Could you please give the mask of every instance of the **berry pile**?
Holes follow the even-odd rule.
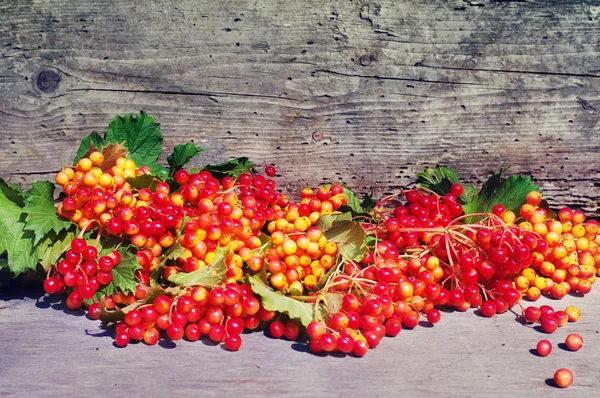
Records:
[[[340,184],[302,190],[299,202],[291,202],[277,190],[275,181],[250,171],[216,180],[209,171],[175,171],[171,183],[152,178],[147,187],[134,188],[124,177],[144,176],[149,170],[137,169],[134,161],[118,158],[108,172],[102,172],[103,154],[96,151],[80,159],[74,169],[66,167],[55,176],[65,195],[56,213],[78,224],[80,232],[62,258],[50,271],[44,286],[49,294],[68,292],[67,307],[77,310],[87,299],[92,319],[107,313],[118,314],[116,344],[124,347],[132,339],[155,345],[162,329],[170,340],[197,340],[203,335],[236,351],[241,345],[241,331],[256,329],[265,321],[272,336],[295,340],[301,335],[302,325],[288,310],[263,305],[246,279],[255,276],[274,292],[281,292],[301,304],[315,306],[314,318],[305,323],[309,348],[313,353],[338,351],[363,356],[386,336],[397,336],[403,328],[415,328],[422,317],[434,325],[442,318],[438,307],[449,307],[461,311],[476,307],[486,317],[505,312],[525,299],[535,301],[544,293],[558,300],[570,292],[588,293],[595,278],[598,253],[598,222],[585,220],[583,212],[563,208],[556,219],[550,218],[539,191],[529,191],[517,215],[498,203],[490,213],[464,214],[459,199],[464,192],[463,185],[453,184],[444,196],[425,188],[409,190],[378,202],[369,214],[344,221],[336,220],[348,206],[348,196]],[[90,229],[98,242],[103,235],[121,239],[135,253],[137,286],[133,292],[116,291],[96,298],[97,289],[110,283],[113,269],[121,260],[116,249],[98,258],[98,250],[82,238]],[[521,308],[525,322],[538,322],[547,334],[580,317],[577,308],[557,311],[548,306]],[[364,240],[356,253],[341,253],[335,238],[330,242],[327,233],[336,222],[358,227]],[[199,281],[176,283],[184,277],[210,268],[219,259],[226,272],[216,283]]]
[[[442,319],[440,309],[464,311],[475,307],[484,318],[512,310],[526,323],[537,323],[543,332],[550,333],[582,316],[576,306],[557,311],[549,305],[523,305],[545,296],[558,300],[571,293],[588,294],[600,270],[600,225],[581,211],[563,207],[557,214],[547,208],[538,187],[527,177],[493,174],[480,191],[460,183],[454,172],[441,166],[419,175],[415,187],[376,201],[358,198],[350,189],[338,184],[303,189],[295,202],[276,188],[274,165],[265,165],[265,177],[245,158],[189,170],[183,168],[201,149],[192,144],[178,145],[168,159],[170,169],[155,164],[160,152],[147,159],[135,152],[136,147],[115,140],[110,129],[105,138],[95,136],[83,142],[74,166],[56,173],[55,182],[62,188],[56,209],[50,204],[56,245],[65,250],[44,255],[46,277],[44,288],[50,294],[64,294],[68,309],[88,308],[90,317],[115,326],[115,344],[121,348],[136,340],[155,345],[162,338],[196,340],[205,337],[234,351],[241,348],[243,331],[264,328],[274,337],[306,341],[311,353],[339,352],[362,357],[386,336],[396,336],[405,328],[416,328],[423,319],[434,325]],[[562,371],[556,385],[569,385],[568,374]],[[539,355],[548,355],[551,345],[540,342]],[[568,347],[582,346],[582,338],[570,337]],[[156,125],[147,139],[162,140]],[[119,120],[135,129],[136,118]]]

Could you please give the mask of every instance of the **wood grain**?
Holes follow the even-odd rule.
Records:
[[[43,293],[36,289],[0,294],[0,395],[11,397],[119,396],[250,396],[313,397],[317,396],[354,397],[410,396],[415,397],[499,397],[531,395],[549,397],[564,396],[566,392],[552,386],[550,379],[559,367],[568,367],[574,374],[574,383],[567,391],[569,397],[595,397],[600,386],[599,314],[600,294],[595,290],[584,298],[568,296],[558,302],[545,299],[541,302],[560,308],[576,304],[583,313],[578,323],[569,323],[550,336],[515,321],[511,312],[490,319],[478,317],[473,311],[444,313],[439,324],[402,331],[396,338],[384,338],[376,349],[370,350],[364,358],[341,355],[318,356],[307,353],[305,344],[268,338],[262,331],[244,335],[240,352],[229,352],[204,340],[192,342],[182,340],[174,342],[161,341],[158,345],[131,344],[123,349],[116,348],[111,332],[104,331],[98,322],[64,311],[64,305],[39,296]],[[578,333],[584,338],[584,346],[579,352],[569,352],[559,346],[569,333]],[[530,352],[540,339],[549,339],[554,347],[550,357],[538,357]]]
[[[21,183],[51,177],[53,172],[72,161],[80,139],[93,130],[103,131],[114,115],[145,110],[162,122],[166,152],[175,144],[192,140],[210,149],[196,162],[196,166],[244,155],[259,163],[275,163],[280,173],[279,183],[290,192],[329,181],[341,181],[360,192],[381,196],[406,185],[425,167],[439,163],[455,168],[470,183],[481,182],[492,171],[513,164],[512,171],[532,175],[553,205],[574,205],[598,216],[600,190],[598,114],[600,107],[600,3],[596,1],[415,1],[191,1],[30,1],[8,0],[0,4],[0,175]]]

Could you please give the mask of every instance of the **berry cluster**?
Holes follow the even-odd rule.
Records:
[[[218,287],[211,290],[201,286],[195,287],[189,291],[174,298],[167,295],[160,295],[155,298],[152,303],[132,310],[125,315],[124,319],[116,324],[116,345],[124,347],[132,340],[144,341],[147,345],[153,345],[158,342],[161,330],[165,332],[167,337],[174,341],[179,340],[184,337],[190,341],[195,341],[205,334],[211,340],[218,343],[224,342],[227,349],[234,351],[238,350],[242,344],[241,333],[245,330],[254,330],[259,326],[261,321],[269,321],[275,316],[274,312],[265,310],[248,285],[231,283],[222,287]]]
[[[326,218],[348,210],[348,195],[340,184],[302,190],[299,201],[294,203],[276,189],[275,181],[251,171],[236,176],[215,177],[209,172],[176,171],[170,183],[155,178],[148,186],[133,188],[126,178],[148,174],[148,167],[137,168],[133,161],[118,158],[114,165],[105,163],[102,153],[94,152],[71,168],[65,168],[55,176],[66,195],[56,212],[79,225],[81,236],[73,242],[44,284],[48,293],[68,292],[67,306],[76,310],[86,299],[91,318],[100,318],[107,310],[122,315],[116,326],[116,345],[123,347],[133,340],[155,345],[161,334],[172,340],[187,339],[193,341],[205,335],[233,351],[241,348],[241,332],[265,326],[273,337],[296,340],[306,331],[309,349],[315,353],[336,351],[361,356],[377,346],[384,336],[397,336],[403,328],[415,328],[422,318],[433,325],[440,320],[442,307],[464,311],[475,307],[487,318],[520,305],[525,322],[539,322],[543,331],[550,333],[581,315],[575,306],[559,312],[548,306],[523,308],[523,300],[535,301],[544,294],[558,300],[570,292],[588,294],[598,272],[600,239],[598,222],[586,220],[584,213],[563,208],[556,218],[542,204],[541,193],[530,192],[518,215],[497,203],[489,213],[463,214],[463,186],[455,183],[443,197],[425,189],[414,189],[382,199],[368,216],[356,214],[350,225],[359,225],[365,239],[359,258],[348,258],[340,248],[340,242],[328,239]],[[98,258],[98,251],[81,238],[91,229],[99,241],[102,235],[120,238],[137,259],[136,288],[96,298],[96,292],[111,281],[113,268],[119,266],[119,251]],[[248,277],[258,277],[273,294],[285,295],[314,308],[314,318],[303,325],[295,317],[265,308],[264,298],[252,290]],[[225,276],[217,283],[173,284],[176,274],[191,275],[214,264],[220,248],[225,248]],[[277,173],[270,164],[265,169],[268,178]]]
[[[95,246],[87,244],[83,238],[77,238],[72,241],[70,250],[66,251],[63,260],[51,267],[49,272],[53,274],[44,281],[44,288],[47,293],[52,294],[68,293],[65,303],[70,310],[76,310],[82,307],[83,301],[93,299],[98,289],[112,282],[112,269],[119,264],[121,257],[118,251],[112,251],[105,256],[98,257],[98,251]]]

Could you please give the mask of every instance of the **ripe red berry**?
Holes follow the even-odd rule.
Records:
[[[464,191],[464,190],[461,184],[456,184],[452,185],[450,190],[450,194],[456,197],[458,197],[462,195]]]
[[[550,333],[549,334],[553,333],[557,330],[558,326],[558,322],[552,317],[549,316],[542,318],[541,325],[542,330],[546,333]]]
[[[426,315],[427,319],[430,323],[435,324],[439,322],[441,318],[441,314],[439,310],[435,309],[432,309],[428,311]]]
[[[273,321],[269,326],[269,331],[272,337],[277,338],[281,338],[284,334],[284,328],[285,330],[283,323],[279,321]]]
[[[171,324],[167,329],[167,334],[170,339],[174,341],[182,339],[184,337],[185,331],[184,327],[183,327],[179,325]]]
[[[537,343],[536,348],[537,352],[540,356],[545,357],[547,356],[551,353],[552,349],[552,345],[550,341],[546,340],[541,340]]]
[[[568,349],[572,351],[578,351],[583,345],[583,340],[581,336],[579,334],[571,333],[566,338],[565,343]]]
[[[240,349],[242,342],[242,338],[238,335],[231,335],[225,339],[225,348],[231,351],[236,351]]]
[[[115,339],[115,344],[119,347],[124,347],[128,345],[130,341],[130,337],[128,334],[124,333],[120,333],[119,335],[118,333]]]
[[[557,386],[561,388],[565,388],[569,387],[572,383],[574,379],[574,377],[572,373],[569,369],[565,368],[560,368],[555,372],[554,377],[554,381]]]
[[[274,166],[270,165],[268,165],[267,167],[266,165],[265,171],[266,175],[270,177],[274,177],[276,174],[276,170]]]

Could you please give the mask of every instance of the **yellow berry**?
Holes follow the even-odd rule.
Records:
[[[89,156],[89,158],[94,166],[98,166],[104,162],[104,156],[101,152],[95,151],[96,152],[92,152]]]
[[[77,164],[76,169],[77,167],[77,170],[85,173],[89,172],[93,166],[93,164],[91,160],[87,158],[81,158]]]

